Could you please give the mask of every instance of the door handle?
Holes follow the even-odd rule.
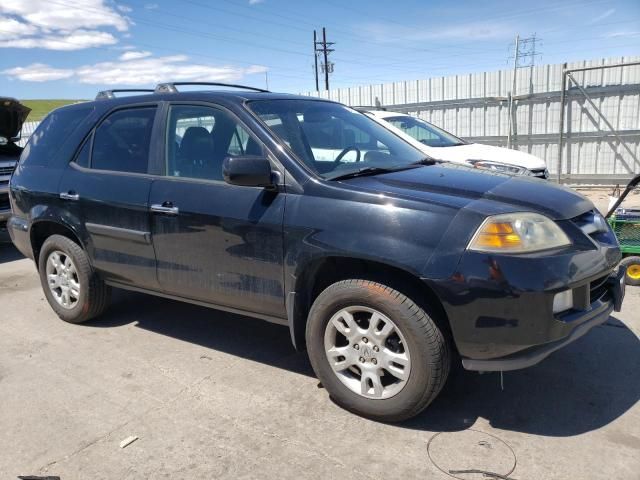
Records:
[[[170,202],[166,202],[162,204],[154,204],[149,207],[151,212],[167,214],[168,215],[178,215],[179,211],[178,207],[173,206]]]
[[[61,199],[66,200],[78,201],[80,197],[79,194],[76,193],[72,191],[68,191],[70,192],[62,192],[58,195]]]

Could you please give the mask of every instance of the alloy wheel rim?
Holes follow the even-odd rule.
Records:
[[[333,371],[342,383],[353,392],[364,397],[374,399],[386,399],[398,394],[406,385],[410,375],[411,361],[407,343],[401,331],[393,321],[378,310],[362,306],[350,306],[340,310],[331,317],[325,329],[324,344],[326,357]]]
[[[50,253],[47,259],[46,266],[46,277],[48,286],[51,293],[56,302],[65,309],[71,309],[75,307],[79,301],[81,290],[81,286],[75,264],[67,254],[57,250]]]

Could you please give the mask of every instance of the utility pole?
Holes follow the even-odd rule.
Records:
[[[513,75],[512,88],[509,97],[508,122],[508,129],[507,148],[511,148],[512,144],[512,137],[513,123],[514,111],[513,107],[514,101],[514,97],[516,93],[517,83],[517,75],[519,52],[519,44],[520,40],[519,35],[516,35],[515,42],[514,58]]]
[[[323,57],[323,61],[321,67],[325,77],[325,90],[329,90],[329,74],[334,72],[334,63],[328,61],[328,54],[335,50],[327,47],[335,45],[335,42],[326,42],[326,30],[323,26],[322,33],[322,41],[317,41],[315,29],[314,32],[314,47],[315,61],[316,83],[316,90],[319,90],[318,79],[317,56],[322,53]]]
[[[318,67],[317,37],[316,30],[314,30],[313,35],[313,43],[314,57],[315,65],[314,63],[315,81],[315,91],[319,91]]]
[[[531,71],[531,76],[536,56],[540,55],[536,50],[536,44],[539,40],[535,33],[530,37],[521,40],[519,35],[516,36],[515,41],[513,71],[513,77],[512,88],[509,97],[508,120],[508,130],[507,147],[511,149],[515,128],[515,102],[514,98],[517,93],[517,73],[519,68],[530,67]]]

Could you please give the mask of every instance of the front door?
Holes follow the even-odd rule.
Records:
[[[105,279],[142,288],[158,288],[155,268],[156,264],[155,255],[151,241],[150,219],[148,201],[152,178],[147,173],[151,139],[157,107],[153,105],[117,110],[107,116],[85,141],[76,157],[67,168],[60,183],[60,197],[65,204],[65,210],[76,216],[85,227],[86,246],[93,265]]]
[[[230,113],[225,110],[208,106],[175,104],[170,106],[167,121],[165,176],[154,180],[150,195],[152,235],[157,261],[157,275],[161,287],[166,293],[219,305],[279,317],[285,317],[283,278],[283,219],[286,194],[258,188],[229,185],[222,179],[222,161],[229,155],[267,155],[263,145]]]

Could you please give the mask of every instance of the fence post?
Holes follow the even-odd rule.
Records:
[[[557,172],[557,179],[558,183],[561,183],[562,158],[563,156],[564,130],[565,105],[566,89],[566,77],[567,63],[563,63],[562,68],[562,75],[561,94],[560,105],[559,138],[559,144]]]

